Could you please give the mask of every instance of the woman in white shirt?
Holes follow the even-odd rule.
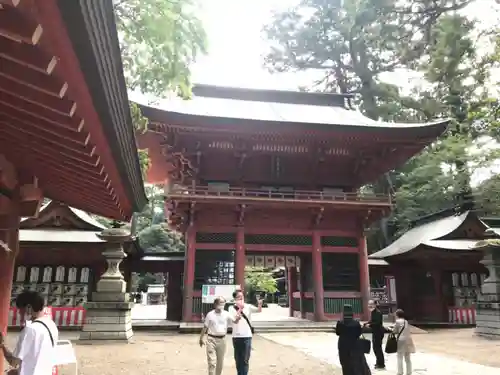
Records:
[[[396,320],[393,331],[396,336],[398,340],[397,351],[397,375],[403,375],[404,370],[403,367],[403,359],[406,365],[406,374],[411,375],[412,371],[411,353],[415,353],[415,346],[411,335],[410,326],[408,322],[405,318],[404,310],[399,309],[395,312]]]

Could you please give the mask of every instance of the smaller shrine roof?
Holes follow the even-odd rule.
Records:
[[[55,201],[50,201],[43,206],[40,210],[37,218],[23,218],[21,221],[21,228],[19,232],[19,238],[21,243],[37,242],[48,243],[53,243],[57,242],[62,243],[100,243],[105,242],[98,238],[97,234],[101,233],[106,227],[101,224],[87,213],[83,211]],[[61,223],[65,223],[64,227],[59,227]]]
[[[175,255],[163,255],[160,253],[159,255],[155,255],[151,254],[147,255],[144,255],[140,260],[148,262],[160,262],[179,261],[184,261],[185,259],[184,253],[178,253]]]
[[[84,211],[72,207],[68,207],[79,219],[89,224],[90,225],[102,230],[106,229],[106,227],[100,223],[87,213]]]
[[[431,247],[452,250],[470,250],[477,241],[473,240],[441,240],[439,239],[453,232],[460,227],[470,215],[470,210],[458,215],[453,215],[435,220],[410,229],[394,242],[385,248],[369,256],[369,258],[380,259],[384,259],[395,256],[404,254],[409,252],[421,245],[425,245]]]
[[[97,237],[97,234],[101,231],[92,232],[94,231],[71,230],[49,229],[21,229],[19,232],[19,239],[21,243],[26,242],[43,242],[74,243],[101,243],[105,242]]]
[[[387,266],[389,265],[385,260],[381,259],[368,259],[368,265],[371,266]]]

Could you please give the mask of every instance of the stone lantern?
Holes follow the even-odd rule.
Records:
[[[126,282],[119,269],[119,265],[126,256],[122,245],[131,238],[130,232],[124,229],[118,228],[110,228],[97,235],[101,239],[107,242],[107,249],[102,253],[107,263],[107,269],[97,283],[96,292],[92,293],[92,302],[85,303],[86,313],[85,322],[80,335],[79,340],[83,342],[94,343],[105,340],[110,341],[116,341],[129,342],[133,334],[132,328],[131,311],[133,304],[129,299],[129,295],[126,291]]]
[[[492,238],[477,242],[474,249],[483,252],[484,256],[481,262],[487,269],[489,274],[481,286],[481,292],[478,298],[476,310],[476,334],[482,336],[493,339],[500,339],[500,239],[496,238]],[[485,234],[492,236],[491,230],[487,230]]]

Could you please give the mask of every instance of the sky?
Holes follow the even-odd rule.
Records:
[[[235,0],[203,0],[201,18],[207,33],[209,53],[198,61],[192,69],[193,82],[224,86],[271,89],[296,89],[301,83],[309,83],[310,77],[299,77],[293,74],[278,75],[269,73],[263,66],[263,58],[268,46],[262,32],[262,27],[271,20],[273,10],[285,9],[289,6],[295,4],[296,0],[255,0],[251,1]]]
[[[271,74],[263,66],[263,57],[267,51],[268,45],[262,32],[262,27],[271,21],[273,10],[285,10],[299,1],[297,0],[203,0],[200,15],[207,33],[209,46],[209,54],[201,58],[192,68],[193,82],[237,87],[252,88],[293,90],[301,86],[309,86],[314,79],[315,75],[294,73],[288,74]],[[490,9],[495,0],[478,0],[471,6],[467,7],[465,13],[480,20],[482,25],[488,26],[498,22],[498,15]],[[383,79],[394,82],[406,82],[416,78],[401,71]]]

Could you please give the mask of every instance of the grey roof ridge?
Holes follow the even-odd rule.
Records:
[[[337,111],[341,110],[359,117],[359,123],[354,125],[350,124],[337,123],[309,122],[305,123],[288,119],[284,119],[274,106],[286,103],[268,102],[260,102],[266,105],[279,118],[273,119],[261,119],[229,116],[206,113],[193,113],[186,109],[177,107],[173,108],[168,108],[167,106],[147,105],[137,103],[141,109],[144,115],[154,122],[161,122],[166,120],[158,118],[166,115],[169,121],[174,124],[182,118],[182,122],[192,120],[202,121],[206,122],[211,119],[217,121],[220,125],[225,121],[229,121],[233,124],[240,122],[250,123],[285,124],[332,126],[343,127],[353,129],[360,126],[366,129],[420,129],[437,127],[446,125],[452,120],[448,118],[437,119],[433,121],[422,123],[405,123],[378,121],[365,116],[359,110],[340,107],[326,107],[329,109]],[[218,99],[228,101],[227,107],[231,107],[231,101],[242,101],[238,99],[215,98]],[[302,104],[293,104],[297,106],[313,106]],[[446,127],[443,127],[441,133],[445,131]],[[177,102],[191,102],[189,101],[179,101]],[[194,97],[191,101],[196,100]]]
[[[471,211],[467,211],[459,215],[453,214],[453,215],[420,225],[409,230],[395,241],[386,247],[370,255],[369,258],[376,259],[384,259],[389,257],[406,253],[427,241],[437,240],[455,231],[467,218]],[[429,234],[424,231],[427,227],[429,230],[432,226],[434,234]],[[450,225],[440,229],[444,232],[438,234],[440,224],[442,228],[444,225]],[[412,238],[421,233],[418,232],[422,232],[420,238]],[[460,218],[460,220],[454,222],[453,218]],[[423,238],[425,234],[429,237]]]

